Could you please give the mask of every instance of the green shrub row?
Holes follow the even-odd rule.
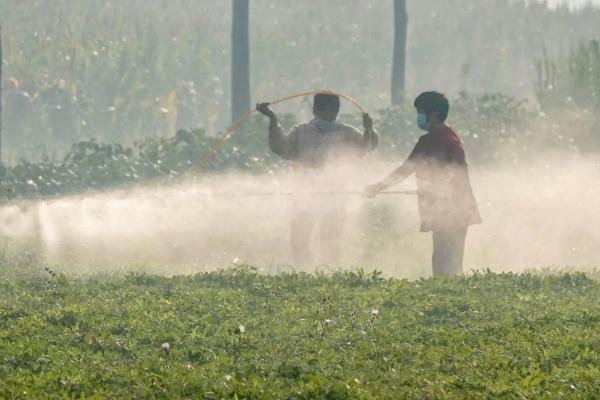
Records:
[[[180,131],[171,138],[149,138],[138,141],[132,147],[103,143],[93,139],[76,143],[63,159],[55,160],[48,158],[40,162],[22,160],[15,165],[3,165],[0,171],[1,198],[8,199],[23,197],[48,196],[133,185],[154,180],[171,180],[194,174],[218,137],[208,137],[203,129]],[[538,112],[528,103],[498,94],[476,96],[463,94],[453,100],[449,122],[463,138],[470,162],[477,164],[524,161],[543,149],[562,149],[575,154],[579,152],[577,132],[569,132],[558,119]],[[203,168],[204,170],[221,171],[233,169],[256,173],[281,168],[285,163],[267,149],[267,123],[260,115],[251,119],[236,132]],[[414,110],[409,106],[382,109],[375,112],[376,126],[381,135],[381,143],[377,152],[382,157],[400,161],[406,156],[422,132],[416,128]],[[288,128],[298,122],[294,114],[281,115],[281,123]],[[360,127],[360,114],[343,115],[342,120]]]

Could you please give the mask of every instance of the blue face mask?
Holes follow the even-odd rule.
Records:
[[[336,129],[337,125],[336,121],[330,121],[322,119],[318,117],[316,117],[313,123],[321,132],[325,132],[330,131]]]
[[[427,116],[428,115],[419,113],[418,112],[416,121],[418,127],[423,130],[426,130],[427,124]]]

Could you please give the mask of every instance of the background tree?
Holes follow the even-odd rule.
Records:
[[[251,106],[250,99],[250,87],[249,56],[249,34],[248,30],[249,18],[249,0],[232,0],[233,17],[232,20],[232,54],[231,77],[231,100],[232,120],[234,120],[248,110]]]
[[[406,0],[394,0],[394,46],[391,83],[391,97],[392,105],[401,105],[404,99],[405,83],[406,48],[408,17],[406,7]]]

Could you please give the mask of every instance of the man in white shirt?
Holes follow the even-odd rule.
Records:
[[[316,180],[320,170],[327,167],[331,163],[342,158],[347,160],[360,158],[377,147],[379,138],[373,127],[373,120],[367,113],[363,114],[363,133],[354,127],[336,121],[340,108],[340,97],[331,94],[321,93],[314,96],[313,108],[314,120],[294,126],[288,134],[279,123],[276,115],[269,107],[269,103],[257,103],[257,110],[269,118],[269,148],[284,159],[296,162],[302,170]],[[319,224],[321,242],[329,242],[327,261],[336,262],[339,255],[340,236],[344,219],[345,205],[338,202],[337,206],[331,207],[324,206],[317,215],[298,203],[291,222],[290,233],[290,240],[292,255],[296,265],[305,266],[311,259],[309,247],[310,239],[315,227]]]

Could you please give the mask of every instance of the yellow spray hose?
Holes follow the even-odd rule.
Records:
[[[238,118],[222,132],[220,137],[211,147],[200,160],[198,164],[198,170],[202,171],[215,155],[222,146],[226,140],[230,138],[235,132],[253,113],[258,112],[254,107],[242,115]],[[356,100],[349,96],[339,93],[327,90],[320,90],[318,91],[312,91],[297,93],[269,102],[269,105],[275,105],[290,100],[301,97],[305,97],[318,94],[325,94],[337,96],[346,100],[357,108],[364,115],[365,110]]]

